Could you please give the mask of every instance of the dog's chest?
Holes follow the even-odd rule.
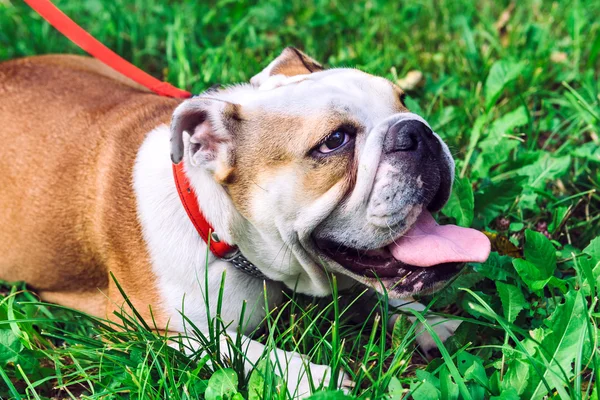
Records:
[[[162,304],[171,319],[169,330],[184,331],[185,325],[179,311],[196,324],[204,326],[207,322],[207,312],[206,298],[213,317],[216,313],[217,303],[223,272],[226,272],[222,310],[222,316],[230,321],[237,321],[244,300],[253,311],[248,322],[248,327],[256,326],[264,316],[263,307],[260,303],[263,296],[263,281],[255,278],[235,269],[228,263],[215,258],[207,249],[206,245],[195,229],[188,217],[179,199],[173,178],[169,155],[169,127],[161,126],[149,133],[137,156],[133,179],[139,219],[150,257],[152,270],[156,277],[157,285]],[[208,199],[211,193],[203,193]]]

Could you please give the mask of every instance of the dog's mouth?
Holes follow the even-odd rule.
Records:
[[[451,225],[438,225],[429,212],[424,210],[413,225],[400,237],[380,248],[368,250],[357,249],[345,246],[330,240],[314,240],[322,255],[340,265],[358,280],[375,287],[377,282],[382,282],[386,288],[399,296],[405,296],[417,293],[429,293],[456,274],[465,262],[483,262],[488,258],[491,246],[487,237],[477,230]]]

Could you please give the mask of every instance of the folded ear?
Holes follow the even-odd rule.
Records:
[[[288,77],[307,74],[324,70],[323,66],[319,63],[301,51],[293,47],[286,47],[279,56],[275,59],[262,71],[249,80],[253,86],[261,86],[268,79],[273,76],[280,75]]]
[[[198,97],[185,101],[175,109],[171,123],[171,160],[177,165],[184,157],[186,149],[191,166],[203,166],[215,172],[223,167],[232,167],[232,152],[234,144],[233,136],[239,121],[239,105],[219,100]],[[184,145],[184,131],[189,135]]]

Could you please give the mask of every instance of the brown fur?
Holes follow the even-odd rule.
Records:
[[[281,74],[289,77],[323,70],[323,66],[313,59],[298,49],[289,46],[288,48],[284,49],[280,56],[276,58],[276,62],[271,71],[271,75]]]
[[[11,281],[24,280],[39,292],[42,299],[78,308],[102,318],[123,304],[123,300],[109,276],[109,271],[114,274],[142,316],[150,321],[148,307],[152,306],[154,317],[160,328],[166,327],[167,321],[162,311],[149,261],[148,253],[136,215],[136,203],[132,185],[132,171],[137,151],[148,132],[162,123],[168,124],[172,113],[180,101],[152,94],[93,59],[76,56],[41,56],[0,63],[0,189],[0,279]]]
[[[403,100],[406,94],[405,93],[400,87],[395,84],[391,83],[393,90],[396,92],[397,96],[395,99],[396,107],[399,112],[407,112],[408,110],[405,105]]]
[[[298,116],[280,115],[261,110],[243,113],[244,125],[241,134],[236,137],[235,147],[244,150],[236,153],[234,170],[230,172],[231,176],[228,182],[228,190],[238,210],[251,220],[251,197],[261,182],[268,181],[270,177],[282,172],[288,166],[292,167],[294,174],[301,176],[296,197],[308,204],[322,195],[342,179],[352,183],[354,174],[351,166],[354,158],[351,151],[319,160],[312,157],[310,151],[341,125],[351,121],[356,125],[351,116],[331,111],[323,114]]]

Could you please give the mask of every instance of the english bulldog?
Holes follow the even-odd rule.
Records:
[[[454,177],[454,162],[447,146],[424,119],[405,108],[403,91],[389,80],[349,68],[324,69],[321,64],[295,48],[287,48],[248,83],[207,91],[186,101],[158,96],[91,58],[65,55],[38,56],[0,63],[0,280],[27,282],[46,301],[72,307],[99,317],[109,317],[125,303],[110,274],[112,273],[143,318],[155,320],[158,329],[183,332],[186,326],[180,311],[198,327],[208,327],[206,297],[214,316],[222,273],[226,271],[222,318],[233,332],[242,322],[246,332],[253,332],[265,317],[264,289],[271,307],[283,301],[284,287],[311,296],[331,295],[331,275],[335,275],[340,290],[361,284],[379,293],[387,292],[393,306],[412,303],[410,296],[434,291],[455,274],[464,262],[484,262],[491,248],[488,239],[477,231],[451,225],[439,226],[431,215],[447,202]],[[246,267],[235,264],[233,258],[214,256],[188,216],[177,189],[171,163],[178,164],[197,196],[198,207],[214,231],[210,240],[235,246]],[[268,354],[287,368],[283,372],[294,397],[310,394],[308,373],[319,382],[329,382],[329,367],[311,363],[299,354],[278,350]],[[248,371],[265,353],[262,343],[246,340]],[[444,340],[456,326],[443,322],[434,328]],[[243,321],[238,321],[243,302],[254,311]],[[422,334],[419,341],[426,350],[434,344]],[[206,272],[208,292],[203,291]]]

